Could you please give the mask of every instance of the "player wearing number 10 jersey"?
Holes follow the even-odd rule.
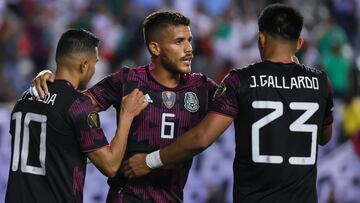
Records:
[[[108,143],[101,129],[91,128],[87,123],[87,117],[90,113],[95,111],[90,99],[75,90],[71,84],[64,80],[57,80],[48,88],[51,94],[41,101],[35,101],[27,91],[14,108],[11,118],[11,126],[10,131],[13,137],[13,152],[6,198],[6,202],[82,202],[82,193],[86,169],[86,153],[108,145]],[[72,129],[77,129],[76,134]]]
[[[132,119],[147,105],[141,92],[136,89],[122,101],[121,118],[115,135],[109,145],[100,126],[99,118],[90,98],[79,91],[84,89],[95,71],[95,65],[98,60],[98,47],[99,39],[90,32],[79,29],[70,29],[63,34],[59,41],[56,52],[57,71],[55,77],[56,81],[49,86],[49,93],[43,100],[37,100],[33,98],[29,90],[25,92],[22,97],[16,104],[11,115],[11,121],[10,132],[12,136],[12,158],[5,202],[10,203],[58,203],[62,202],[71,203],[81,203],[83,199],[83,189],[86,170],[86,162],[87,156],[101,172],[108,176],[114,176],[122,161],[125,146]]]
[[[125,162],[127,169],[124,174],[139,175],[146,174],[141,164],[152,163],[147,166],[154,168],[188,158],[209,146],[234,120],[235,126],[236,152],[233,166],[234,174],[234,202],[249,203],[259,202],[264,203],[272,202],[317,203],[316,182],[316,174],[317,146],[328,142],[331,136],[333,101],[329,82],[325,73],[293,62],[293,55],[301,46],[302,40],[299,38],[303,22],[301,15],[293,8],[281,4],[269,5],[263,10],[259,18],[259,36],[258,40],[260,53],[263,61],[244,68],[231,71],[214,94],[214,102],[210,107],[209,112],[198,125],[180,137],[172,144],[156,152],[146,155],[146,162],[144,156],[137,156]],[[155,157],[162,161],[156,161]]]

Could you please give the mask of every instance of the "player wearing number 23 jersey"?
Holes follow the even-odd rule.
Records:
[[[87,91],[91,94],[104,111],[112,105],[118,111],[120,107],[119,102],[123,97],[135,88],[137,88],[142,91],[149,101],[149,105],[139,116],[135,118],[131,127],[125,154],[125,160],[136,153],[147,153],[168,145],[178,137],[201,121],[208,109],[208,103],[211,99],[217,87],[213,81],[200,74],[182,74],[180,84],[174,88],[168,88],[163,86],[154,79],[150,73],[150,69],[154,68],[152,63],[149,65],[132,69],[128,68],[124,68],[104,79]],[[138,202],[181,202],[183,197],[183,188],[186,182],[192,160],[179,164],[156,170],[146,176],[135,179],[126,179],[120,173],[114,178],[109,178],[110,191],[109,195],[114,197],[110,199],[117,199],[121,202],[133,201]],[[115,198],[113,193],[121,195]]]
[[[243,69],[233,70],[224,80],[215,97],[215,104],[211,107],[211,111],[234,117],[235,127],[236,151],[234,163],[234,200],[249,202],[305,202],[317,202],[316,187],[316,158],[318,142],[318,136],[323,132],[323,127],[332,123],[332,92],[326,75],[321,71],[293,63],[287,64],[264,61]]]
[[[209,108],[209,112],[199,124],[180,137],[172,144],[162,149],[143,156],[139,156],[127,161],[129,166],[125,174],[145,175],[148,171],[139,170],[139,165],[145,165],[150,160],[156,160],[147,165],[153,169],[186,159],[203,150],[217,139],[233,121],[235,128],[236,153],[233,166],[234,180],[233,201],[237,203],[317,203],[316,174],[317,148],[318,144],[324,145],[330,140],[332,127],[332,91],[325,73],[319,70],[294,62],[294,54],[301,48],[302,42],[300,35],[303,24],[303,18],[299,12],[293,8],[282,4],[273,4],[264,8],[259,16],[258,23],[259,27],[258,42],[259,51],[262,61],[241,69],[235,69],[226,76],[214,95],[214,101]]]

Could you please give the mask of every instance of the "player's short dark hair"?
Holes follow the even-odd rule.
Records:
[[[62,57],[66,57],[68,54],[77,53],[93,53],[95,47],[98,47],[99,43],[100,40],[92,33],[86,30],[82,29],[70,29],[65,32],[62,35],[58,43],[56,51],[56,61],[60,60]]]
[[[170,25],[178,26],[179,25],[189,26],[190,24],[190,19],[186,17],[179,12],[175,11],[158,11],[152,13],[146,17],[143,23],[143,29],[144,39],[147,46],[150,41],[154,40],[156,35],[159,30],[160,29],[165,28]]]
[[[303,17],[300,12],[293,8],[284,4],[276,3],[277,4],[272,4],[264,8],[261,13],[258,19],[259,32],[265,32],[273,36],[282,38],[286,40],[293,41],[297,40],[300,36],[301,31],[303,26]]]

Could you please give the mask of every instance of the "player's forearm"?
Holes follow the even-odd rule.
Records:
[[[119,120],[118,126],[116,132],[116,133],[110,144],[110,150],[111,156],[110,161],[111,171],[116,174],[123,160],[126,149],[127,142],[128,136],[132,122],[134,117],[130,115],[121,114]]]
[[[325,126],[323,130],[323,134],[321,135],[319,141],[318,139],[318,143],[321,145],[324,145],[328,143],[330,141],[332,134],[332,126],[331,124],[326,126]]]
[[[205,117],[198,125],[187,132],[173,143],[167,147],[160,150],[160,159],[161,163],[165,165],[177,162],[188,159],[204,150],[212,144],[228,127],[232,123],[233,119],[232,117],[225,116],[215,113],[208,113]]]
[[[171,164],[179,162],[192,158],[192,157],[206,149],[211,143],[200,142],[197,138],[202,135],[199,135],[191,134],[191,132],[186,134],[185,134],[168,147],[166,147],[160,150],[160,156],[161,160],[164,165]]]
[[[170,145],[160,150],[160,159],[164,165],[179,162],[190,158],[201,152],[211,145],[219,135],[217,135],[217,130],[213,130],[210,125],[212,124],[211,117],[207,116],[195,127],[188,131],[182,136],[178,138]]]

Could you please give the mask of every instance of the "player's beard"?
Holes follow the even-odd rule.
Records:
[[[191,66],[187,67],[184,65],[182,60],[181,59],[173,60],[169,57],[165,56],[163,58],[162,56],[160,60],[163,67],[170,72],[174,74],[183,74],[190,73],[191,71]]]

